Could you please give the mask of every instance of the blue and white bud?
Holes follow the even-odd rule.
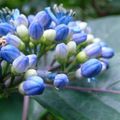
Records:
[[[72,21],[68,23],[68,26],[72,33],[80,33],[81,31],[80,26],[77,25],[76,21]]]
[[[55,28],[56,32],[56,36],[55,40],[59,42],[60,42],[66,39],[68,35],[69,31],[69,27],[68,29],[67,25],[61,24],[56,27]]]
[[[73,34],[72,39],[75,43],[76,41],[76,44],[79,44],[85,41],[86,41],[87,37],[87,34],[83,32],[79,33],[77,33]]]
[[[59,43],[61,44],[57,44],[55,51],[55,56],[58,62],[62,63],[66,62],[67,57],[68,53],[68,50],[67,45],[63,44],[65,43]]]
[[[68,53],[70,55],[72,55],[76,53],[76,45],[77,47],[76,42],[72,41],[71,41],[67,43]]]
[[[29,95],[29,96],[33,95],[37,95],[42,94],[45,88],[45,86],[44,82],[42,78],[37,76],[32,76],[30,77],[29,77],[19,85],[19,92],[24,95]]]
[[[107,47],[107,44],[104,42],[102,41],[98,43],[101,45],[99,46],[103,47]]]
[[[106,58],[112,58],[114,56],[114,52],[112,48],[106,47],[102,47],[101,57]]]
[[[11,24],[5,23],[0,23],[0,36],[7,35],[9,33],[14,33],[15,31],[14,25],[13,27]]]
[[[36,14],[34,19],[38,21],[40,25],[41,23],[42,27],[46,28],[50,25],[51,21],[51,19],[49,15],[48,16],[47,12],[43,11],[41,11]]]
[[[87,24],[88,23],[84,22],[80,21],[82,22],[78,21],[77,25],[80,26],[81,31],[82,30],[86,30],[87,26]]]
[[[23,14],[22,14],[18,16],[16,20],[15,18],[14,24],[15,26],[24,25],[27,27],[28,26],[28,22],[27,17]]]
[[[18,35],[21,39],[23,42],[28,42],[29,40],[28,28],[24,25],[22,25],[22,24],[18,26],[16,30]]]
[[[35,68],[35,67],[37,63],[37,56],[34,54],[30,54],[32,55],[27,55],[27,56],[29,59],[29,68]]]
[[[53,83],[56,88],[62,88],[68,85],[69,81],[69,80],[66,74],[57,74],[55,77],[54,82],[55,83]]]
[[[81,73],[80,74],[84,77],[90,78],[95,76],[99,74],[100,73],[102,69],[102,65],[100,61],[96,59],[89,59],[89,60],[82,64],[81,67]]]
[[[16,74],[23,73],[26,71],[27,71],[27,70],[29,67],[29,58],[26,56],[22,55],[18,57],[13,61],[12,65],[12,69],[11,69],[14,75],[15,74],[18,73]]]
[[[20,38],[12,34],[7,34],[7,35],[3,37],[6,41],[6,43],[10,44],[16,47],[21,49],[25,49],[25,45],[24,44]]]
[[[84,48],[83,50],[87,55],[89,58],[94,57],[96,57],[100,55],[101,53],[101,46],[99,44],[95,43],[94,43],[92,44],[91,44]]]
[[[25,72],[24,77],[26,79],[29,77],[33,76],[37,76],[37,71],[34,69],[29,69]]]
[[[108,69],[109,67],[109,60],[105,58],[100,58],[99,60],[101,61],[102,67],[101,73],[102,71],[102,73]]]
[[[29,29],[29,33],[30,37],[34,40],[40,40],[41,37],[43,33],[43,26],[42,28],[41,23],[40,25],[38,21],[34,21],[30,24]]]
[[[19,55],[20,57],[20,53],[19,49],[12,45],[5,45],[7,46],[3,46],[1,49],[0,54],[1,54],[1,58],[5,60],[10,63],[12,63]]]

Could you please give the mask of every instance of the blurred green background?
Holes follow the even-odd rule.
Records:
[[[51,6],[55,3],[59,4],[62,3],[63,3],[66,8],[71,8],[75,10],[77,14],[76,16],[77,18],[81,18],[83,20],[96,18],[105,16],[114,15],[120,14],[120,0],[0,0],[0,4],[1,8],[6,6],[10,8],[19,8],[20,10],[26,14],[33,13],[42,9],[47,6]]]

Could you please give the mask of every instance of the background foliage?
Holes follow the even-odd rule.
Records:
[[[120,76],[119,72],[120,64],[120,52],[119,54],[120,48],[119,46],[120,42],[119,38],[120,24],[120,0],[99,0],[101,1],[95,0],[21,0],[0,0],[0,7],[18,8],[26,14],[34,13],[42,9],[46,6],[56,3],[58,4],[63,3],[65,7],[75,9],[77,16],[75,17],[80,19],[88,21],[89,24],[92,28],[94,34],[99,37],[106,41],[110,46],[114,48],[116,53],[115,57],[111,61],[111,66],[109,70],[103,75],[98,77],[96,83],[87,84],[87,80],[77,81],[72,85],[80,86],[84,86],[106,88],[115,89],[120,90]],[[119,120],[120,116],[120,96],[118,95],[108,94],[104,93],[100,94],[94,93],[84,93],[73,91],[63,90],[57,91],[54,89],[47,89],[44,94],[39,96],[35,96],[34,99],[31,99],[30,103],[28,120],[97,120]],[[15,95],[5,99],[0,99],[0,120],[21,120],[22,108],[22,100],[23,100],[21,96],[15,94]],[[100,18],[104,16],[108,17]],[[95,20],[94,18],[99,18]]]

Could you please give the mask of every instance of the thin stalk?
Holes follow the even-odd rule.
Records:
[[[22,120],[27,120],[28,111],[29,105],[29,96],[24,96],[23,107]]]
[[[79,87],[75,86],[77,87],[73,86],[68,86],[64,87],[64,89],[73,90],[77,91],[91,93],[89,92],[103,93],[109,93],[116,94],[120,94],[120,91],[108,89],[96,88],[87,88],[83,87],[85,88],[81,87]],[[48,85],[47,83],[46,87],[50,88],[54,88],[54,86],[52,85]]]

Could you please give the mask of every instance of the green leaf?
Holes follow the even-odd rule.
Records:
[[[111,94],[103,93],[83,93],[79,91],[67,90],[59,90],[59,91],[55,89],[46,89],[44,93],[42,95],[33,97],[37,101],[51,112],[52,112],[57,115],[62,117],[65,120],[119,120],[120,118],[120,95]],[[114,58],[111,60],[110,65],[110,69],[104,73],[104,74],[97,77],[97,81],[94,86],[94,87],[108,89],[115,89],[120,90],[120,72],[119,74],[120,66],[120,52],[119,54],[120,49],[119,45],[120,45],[119,35],[120,29],[120,17],[114,17],[109,17],[103,18],[89,22],[89,23],[93,30],[93,32],[96,36],[101,38],[107,42],[107,44],[115,49],[116,54]],[[86,85],[93,86],[88,83],[87,84],[87,80],[83,80],[79,81],[74,81],[74,86],[81,86],[81,87]]]
[[[21,120],[22,118],[22,97],[16,94],[14,94],[8,97],[9,98],[4,98],[0,99],[0,120]]]

